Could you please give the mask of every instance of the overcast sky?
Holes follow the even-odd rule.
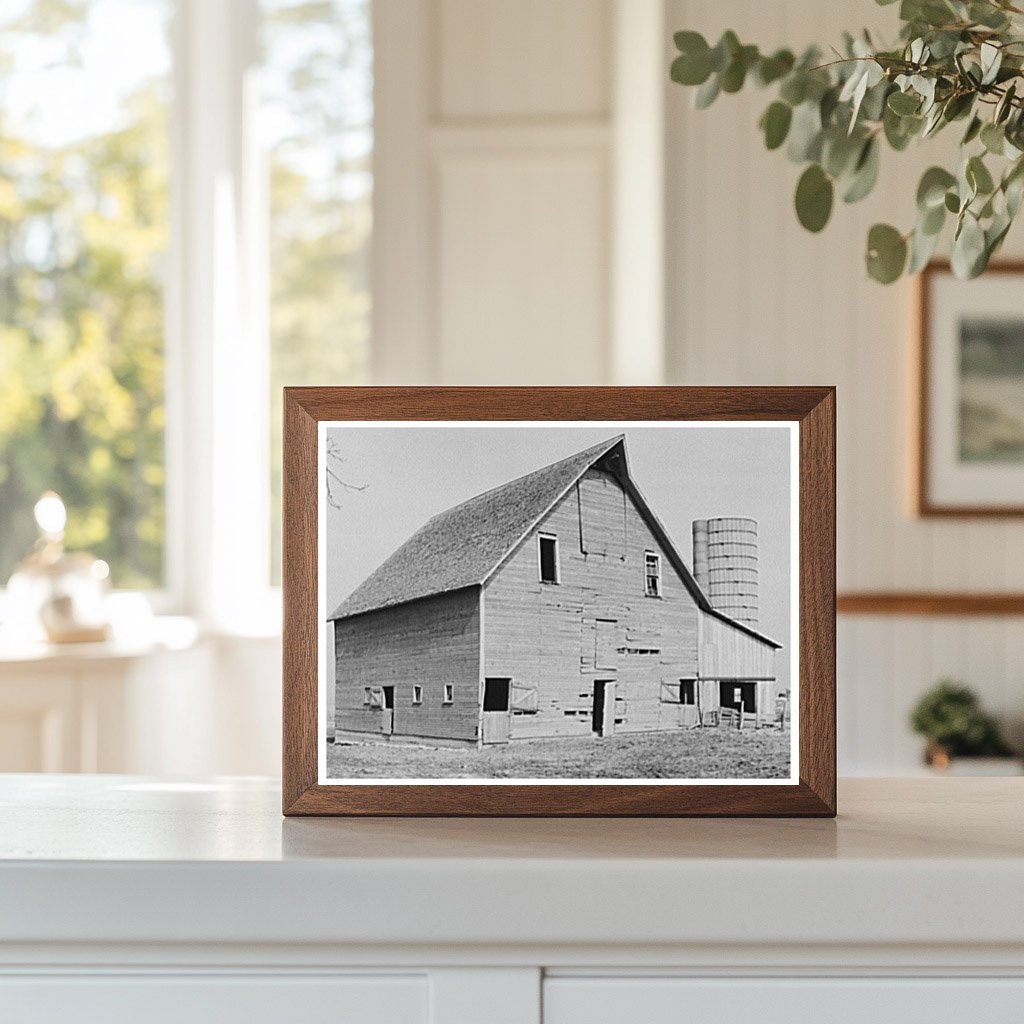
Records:
[[[630,473],[675,543],[686,564],[692,568],[691,524],[694,519],[740,515],[757,519],[759,527],[760,630],[785,646],[776,666],[782,684],[788,685],[790,611],[789,602],[790,522],[790,434],[787,427],[752,427],[748,425],[641,427],[626,423],[607,426],[465,427],[410,425],[328,428],[328,441],[342,456],[330,459],[330,467],[358,491],[335,486],[334,495],[340,507],[327,506],[327,601],[329,613],[388,556],[433,515],[482,492],[568,456],[620,433],[625,434]]]

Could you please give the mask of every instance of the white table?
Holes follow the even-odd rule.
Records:
[[[0,776],[0,1019],[27,1024],[56,1020],[209,1024],[329,1020],[336,1024],[487,1022],[497,1024],[717,1021],[929,1024],[1020,1023],[1024,1015],[1024,782],[1012,779],[849,780],[841,784],[839,820],[284,820],[275,784],[247,779],[181,783],[132,776]]]

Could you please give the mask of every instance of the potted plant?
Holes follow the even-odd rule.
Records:
[[[1013,751],[1005,741],[995,720],[981,709],[977,696],[971,689],[951,680],[943,680],[922,696],[909,717],[913,732],[926,737],[925,760],[931,767],[943,771],[948,770],[956,758],[1013,759]],[[1002,774],[1014,774],[1004,762]]]
[[[765,54],[727,30],[713,47],[696,31],[675,33],[678,55],[671,65],[672,80],[696,88],[696,107],[707,107],[722,93],[735,93],[749,83],[776,93],[758,123],[769,151],[785,146],[789,160],[806,166],[796,186],[795,203],[798,221],[809,231],[818,232],[828,223],[837,194],[846,203],[858,202],[870,193],[878,180],[882,145],[902,152],[913,140],[926,139],[956,124],[962,132],[958,166],[929,168],[919,182],[913,226],[908,231],[886,224],[874,224],[867,236],[866,265],[869,275],[885,285],[928,264],[947,223],[952,221],[951,267],[961,279],[978,276],[1001,245],[1024,199],[1024,0],[900,0],[898,43],[879,46],[866,31],[856,37],[847,32],[828,52],[813,46],[798,56],[786,48]],[[896,0],[875,0],[883,7]]]

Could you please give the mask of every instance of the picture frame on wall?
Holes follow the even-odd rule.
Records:
[[[991,263],[982,277],[967,281],[957,279],[946,262],[933,262],[921,273],[918,288],[918,395],[915,510],[921,517],[1004,517],[1024,515],[1024,306],[1020,303],[1024,281],[1024,263],[1005,262]]]
[[[286,815],[638,816],[835,814],[835,396],[833,388],[323,388],[285,388],[283,556],[284,642],[283,810]]]

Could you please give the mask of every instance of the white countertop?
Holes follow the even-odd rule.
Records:
[[[911,943],[1024,947],[1024,779],[847,780],[840,783],[838,820],[283,819],[276,783],[239,779],[180,783],[122,776],[0,776],[0,942],[219,942],[450,945],[510,944]]]

